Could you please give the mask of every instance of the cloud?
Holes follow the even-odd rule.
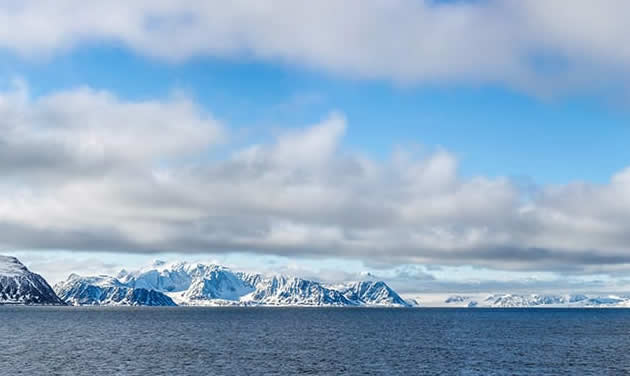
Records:
[[[13,89],[0,95],[0,108],[2,133],[0,137],[0,173],[5,176],[26,175],[41,177],[57,174],[65,179],[72,175],[76,178],[95,173],[102,174],[103,170],[111,171],[121,165],[128,165],[127,169],[165,158],[199,152],[210,145],[221,141],[223,137],[222,126],[188,99],[176,97],[168,101],[123,102],[110,93],[84,88],[63,92],[33,100],[29,98],[28,88],[23,83],[16,81]]]
[[[524,192],[508,178],[460,177],[455,156],[441,148],[420,156],[400,149],[383,161],[345,150],[341,144],[349,121],[335,112],[318,123],[278,134],[272,142],[238,148],[222,158],[210,157],[209,150],[227,134],[227,128],[199,109],[190,99],[177,97],[162,101],[128,102],[109,93],[80,88],[33,99],[24,84],[0,94],[0,172],[0,246],[8,250],[55,249],[126,252],[253,252],[289,256],[355,258],[375,267],[401,264],[480,265],[502,269],[535,270],[618,272],[620,265],[630,265],[628,225],[630,218],[630,174],[627,169],[613,176],[608,184],[599,185],[580,182],[556,186],[543,186]]]
[[[26,0],[17,5],[9,2],[0,5],[0,23],[6,26],[0,32],[0,47],[27,57],[39,57],[64,52],[82,45],[105,42],[119,44],[146,55],[172,62],[177,62],[199,56],[215,56],[287,63],[360,78],[385,79],[405,84],[457,82],[476,83],[498,83],[542,94],[547,94],[586,85],[595,87],[619,84],[619,77],[627,75],[630,61],[630,29],[625,16],[630,10],[630,4],[622,0],[495,1],[361,0],[340,1],[326,0],[313,2],[280,0],[271,3],[236,0],[228,2],[184,0],[141,0],[132,2],[117,0],[105,2],[66,0],[51,3],[39,0]]]

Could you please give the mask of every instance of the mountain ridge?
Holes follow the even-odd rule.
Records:
[[[211,263],[165,262],[158,261],[146,267],[133,271],[122,270],[114,276],[107,275],[83,276],[73,273],[65,280],[51,287],[41,275],[32,272],[15,257],[0,255],[0,304],[51,305],[118,305],[173,306],[177,305],[218,306],[295,306],[350,307],[415,307],[421,304],[416,300],[401,296],[383,281],[367,280],[335,285],[288,275],[276,274],[271,275],[234,271],[229,268]],[[477,293],[469,295],[450,295],[434,304],[421,298],[422,306],[501,308],[630,308],[630,295],[538,294],[512,294],[508,293],[488,294]]]
[[[134,271],[122,270],[115,276],[80,277],[72,274],[66,281],[58,283],[55,288],[59,295],[67,302],[74,305],[108,305],[119,304],[142,305],[141,302],[127,300],[120,298],[112,300],[112,296],[117,297],[122,293],[114,288],[120,289],[153,291],[156,295],[154,302],[171,300],[175,304],[180,305],[225,306],[223,305],[260,306],[365,306],[408,307],[415,305],[401,297],[383,281],[361,281],[344,285],[338,288],[319,282],[292,276],[276,275],[267,277],[259,273],[236,272],[224,266],[213,264],[178,262],[168,263],[157,261],[150,266]]]
[[[104,275],[88,277],[83,277],[76,274],[71,274],[66,281],[55,284],[54,289],[60,298],[70,305],[126,305],[137,306],[141,305],[146,306],[174,306],[176,305],[171,298],[160,292],[143,288],[135,288],[127,286],[114,277]]]
[[[499,294],[490,294],[483,296],[451,295],[444,300],[445,306],[458,307],[481,308],[630,308],[630,296],[617,295],[595,296],[589,296],[582,294],[567,294],[563,295],[549,294],[518,294],[503,293]]]

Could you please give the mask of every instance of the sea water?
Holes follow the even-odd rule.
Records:
[[[52,307],[0,306],[0,375],[288,375],[297,374],[320,375],[494,375],[614,375],[630,373],[630,310],[620,309],[453,309],[301,308],[216,308]]]

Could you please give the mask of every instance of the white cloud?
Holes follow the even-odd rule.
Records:
[[[67,177],[67,169],[74,169],[88,175],[98,170],[108,169],[120,164],[136,165],[189,154],[194,154],[223,139],[222,126],[188,99],[181,97],[175,97],[167,101],[123,102],[110,93],[84,88],[57,93],[34,100],[30,99],[27,86],[17,81],[14,89],[0,95],[1,130],[0,170],[5,175],[35,173],[40,176],[58,172]]]
[[[628,224],[630,220],[630,186],[627,169],[612,177],[608,184],[598,185],[578,182],[567,185],[540,187],[534,195],[524,194],[508,178],[462,177],[457,172],[457,159],[444,149],[419,157],[404,151],[395,152],[390,159],[381,161],[346,151],[341,144],[348,121],[336,113],[313,125],[279,134],[272,143],[247,146],[222,159],[207,158],[207,150],[225,134],[224,128],[185,97],[163,101],[127,102],[107,93],[81,88],[32,99],[24,85],[0,95],[0,214],[0,245],[7,249],[57,249],[129,252],[222,252],[247,251],[279,255],[354,258],[373,265],[415,263],[484,265],[497,268],[600,271],[630,262]]]
[[[39,0],[26,0],[18,3],[0,2],[0,46],[28,57],[46,56],[68,50],[82,44],[104,41],[121,44],[141,53],[170,61],[181,61],[194,56],[219,56],[242,57],[301,65],[357,77],[385,79],[403,83],[432,82],[479,82],[502,83],[543,94],[583,85],[596,86],[619,83],[620,74],[627,75],[630,61],[630,28],[626,19],[630,4],[623,0],[498,1],[494,0],[445,2],[414,0],[396,0],[304,1],[278,0],[274,2],[170,0],[107,1],[61,0],[53,3]]]

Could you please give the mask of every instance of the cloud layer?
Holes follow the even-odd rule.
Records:
[[[399,149],[386,160],[375,160],[341,147],[348,120],[335,112],[316,124],[280,133],[272,142],[239,148],[220,158],[209,152],[217,142],[226,142],[228,129],[183,96],[161,101],[127,102],[109,93],[81,88],[32,99],[23,84],[0,95],[0,245],[6,248],[138,252],[218,252],[247,251],[290,256],[330,256],[361,259],[371,265],[416,263],[487,266],[506,269],[568,270],[597,272],[629,263],[630,169],[617,173],[605,186],[578,182],[566,185],[538,187],[534,192],[523,192],[507,178],[459,177],[456,158],[445,149],[419,155]]]
[[[543,94],[584,85],[591,87],[618,82],[619,74],[627,74],[630,61],[630,26],[626,19],[630,9],[630,3],[622,0],[598,0],[521,1],[517,0],[447,1],[398,0],[302,1],[280,0],[272,2],[171,0],[105,1],[60,0],[53,3],[39,0],[26,0],[19,3],[3,2],[0,6],[0,47],[28,57],[40,57],[69,50],[79,45],[106,42],[121,44],[143,54],[171,61],[180,61],[197,56],[245,57],[266,61],[282,62],[360,77],[391,80],[402,83],[447,82],[499,83]]]

